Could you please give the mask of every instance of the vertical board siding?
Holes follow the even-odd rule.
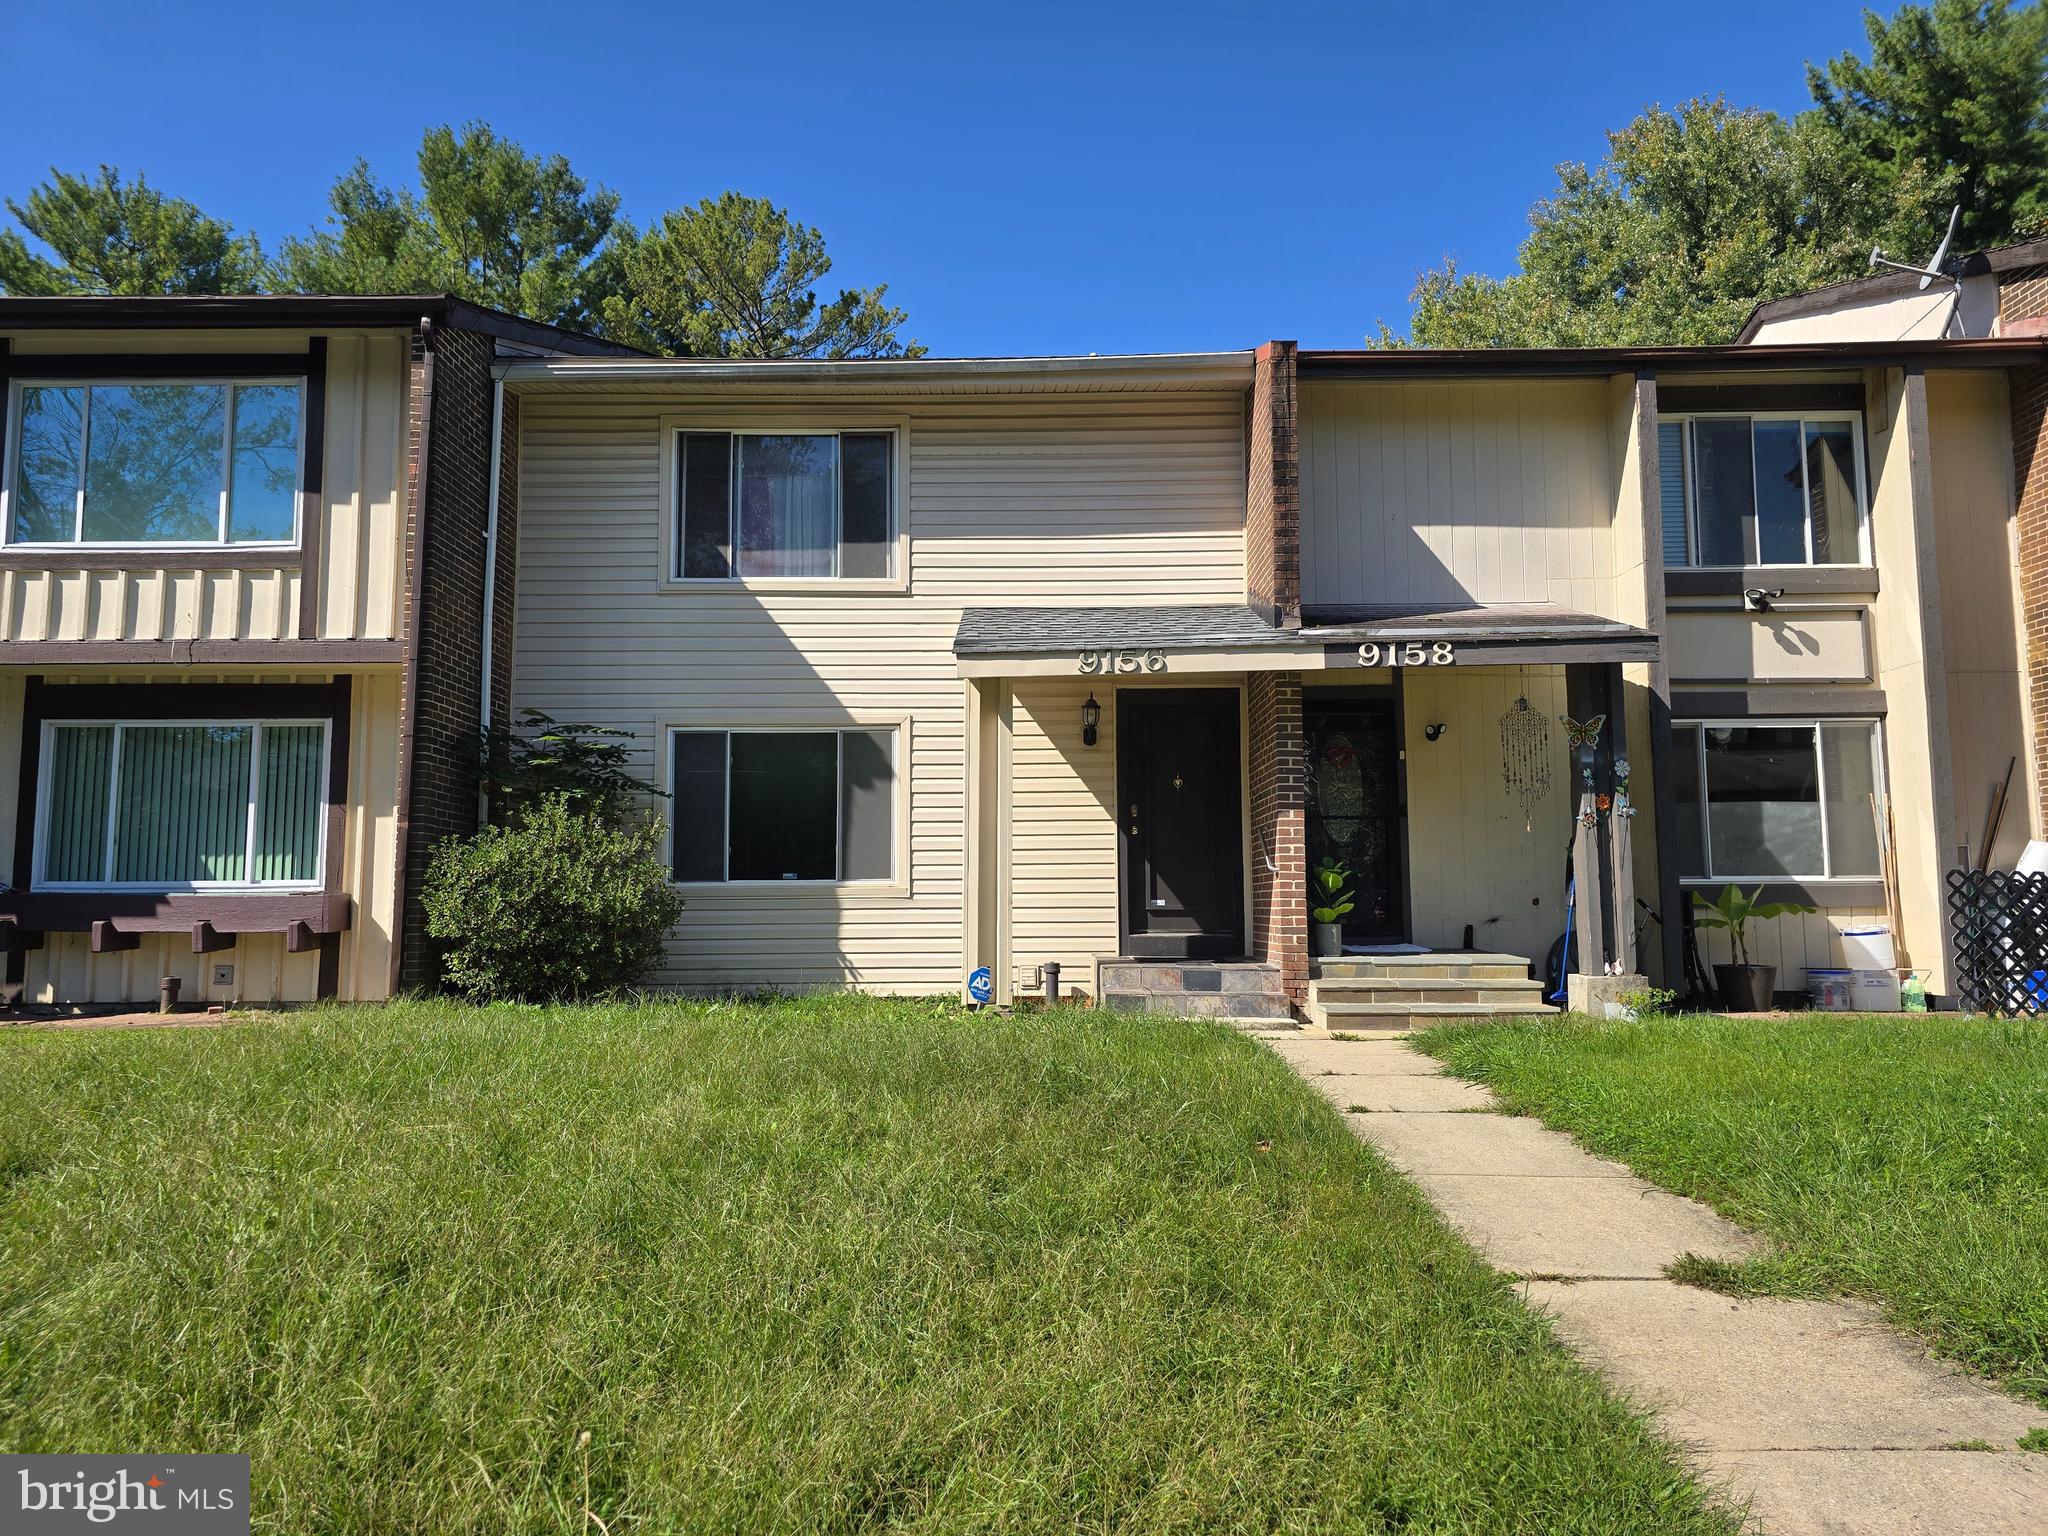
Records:
[[[1565,856],[1572,833],[1575,801],[1568,748],[1559,717],[1566,712],[1565,676],[1562,667],[1410,668],[1403,673],[1402,717],[1407,787],[1408,883],[1413,941],[1434,947],[1458,948],[1470,923],[1477,948],[1526,957],[1540,965],[1564,926]],[[1499,722],[1522,695],[1550,727],[1550,790],[1527,819],[1503,780]],[[1427,741],[1423,728],[1438,721],[1447,727],[1437,742]]]
[[[143,934],[138,949],[93,955],[85,933],[50,933],[42,949],[27,952],[24,997],[31,1004],[78,1007],[155,1001],[161,977],[178,976],[185,1002],[263,1005],[313,1001],[318,991],[319,953],[287,954],[280,934],[244,934],[228,950],[194,956],[188,933]],[[342,890],[354,899],[353,927],[342,936],[339,993],[343,999],[379,999],[388,993],[389,952],[396,921],[395,887],[399,682],[395,673],[355,676],[351,692],[349,795],[343,830]],[[16,820],[26,673],[0,673],[0,845],[11,865]],[[180,673],[179,683],[329,682],[332,674],[205,673]],[[161,674],[152,671],[45,675],[52,684],[167,682]],[[214,964],[234,964],[234,985],[214,988],[210,978]]]
[[[907,591],[662,590],[661,416],[689,413],[680,399],[529,396],[522,404],[515,706],[632,730],[639,771],[664,779],[656,749],[665,726],[912,724],[908,784],[910,866],[901,889],[692,890],[656,984],[682,988],[859,986],[883,992],[953,993],[963,976],[965,773],[964,698],[950,646],[963,606],[1239,602],[1243,600],[1244,402],[1239,392],[1187,396],[1027,397],[881,407],[908,431],[907,476],[900,503],[911,541]],[[1059,903],[1089,910],[1082,926],[1114,946],[1114,890],[1088,871]],[[1089,840],[1084,806],[1052,795],[1036,838]],[[830,422],[834,407],[782,408],[791,422]],[[876,402],[843,408],[873,420]],[[775,417],[776,407],[748,407],[750,418]],[[1080,829],[1058,825],[1067,812],[1083,815]],[[705,414],[729,420],[726,402]]]
[[[319,574],[319,639],[391,639],[400,633],[404,452],[408,380],[407,343],[399,334],[333,335],[328,348],[322,514],[319,546],[305,554]],[[0,582],[0,641],[266,640],[297,639],[301,574],[295,562],[281,566],[275,550],[250,550],[247,565],[231,571],[181,568],[176,550],[138,551],[132,567],[111,571],[67,569],[62,549],[50,551],[48,566],[8,571]],[[251,340],[207,333],[206,351],[304,349],[306,335]],[[109,350],[102,336],[93,347],[76,335],[38,340],[41,350]],[[194,347],[189,332],[166,343],[159,335],[145,348],[132,336],[133,350],[169,353]]]
[[[1598,614],[1613,613],[1617,562],[1612,529],[1618,495],[1614,392],[1605,380],[1398,382],[1308,381],[1300,386],[1303,602],[1310,605],[1377,603],[1550,603]]]
[[[1830,907],[1808,914],[1788,915],[1748,928],[1748,948],[1752,963],[1778,966],[1776,991],[1804,991],[1809,987],[1809,968],[1844,969],[1845,963],[1841,934],[1847,928],[1888,926],[1884,909]],[[1725,931],[1698,929],[1702,960],[1708,966],[1733,963],[1732,943]]]
[[[1938,564],[1959,836],[1978,858],[1991,794],[2015,759],[2012,786],[1992,852],[1992,867],[2011,868],[2034,831],[2027,692],[2015,590],[2019,565],[2014,483],[2005,381],[1999,373],[1929,372],[1928,401]]]

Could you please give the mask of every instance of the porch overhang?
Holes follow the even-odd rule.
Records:
[[[1658,638],[1646,629],[1552,605],[1387,605],[1310,609],[1300,630],[1278,629],[1259,610],[1240,604],[1115,607],[991,607],[964,610],[953,642],[957,673],[963,678],[1061,676],[1138,678],[1194,674],[1357,669],[1393,665],[1531,665],[1654,661]],[[1385,660],[1367,661],[1372,646],[1384,650]]]

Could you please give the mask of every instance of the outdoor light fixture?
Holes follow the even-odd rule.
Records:
[[[1091,692],[1081,709],[1083,746],[1092,747],[1097,744],[1101,707]]]
[[[1446,728],[1446,724],[1442,722],[1433,722],[1425,725],[1424,730],[1425,739],[1433,744],[1442,736]]]

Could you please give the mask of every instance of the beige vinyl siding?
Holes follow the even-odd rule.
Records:
[[[1007,814],[1010,844],[1007,864],[1009,943],[1020,989],[1030,990],[1036,966],[1057,961],[1063,968],[1062,986],[1091,987],[1094,959],[1119,953],[1119,883],[1116,811],[1116,715],[1114,686],[1095,695],[1103,708],[1097,746],[1082,745],[1080,710],[1091,689],[1075,681],[1034,679],[1015,683],[1011,697],[1010,793]]]
[[[1299,393],[1304,603],[1552,603],[1602,615],[1612,613],[1617,560],[1612,529],[1620,473],[1614,419],[1619,406],[1607,380],[1399,382],[1303,381]]]
[[[28,1003],[68,1007],[154,1002],[163,976],[181,977],[184,1002],[266,1004],[313,1001],[318,992],[318,952],[287,954],[282,934],[249,934],[224,951],[195,956],[188,933],[142,934],[137,949],[93,955],[87,933],[48,933],[42,949],[27,951],[24,996]],[[339,993],[344,999],[376,999],[388,994],[390,948],[396,925],[396,889],[399,678],[395,672],[354,676],[351,688],[348,801],[343,830],[342,888],[354,901],[353,926],[341,939]],[[24,673],[0,673],[0,849],[13,850],[20,767]],[[333,674],[181,673],[179,683],[326,683]],[[159,675],[127,672],[45,675],[52,684],[164,683]],[[235,966],[234,985],[215,988],[210,978],[215,964]]]
[[[2015,589],[2019,560],[2007,395],[2004,376],[1989,372],[1929,372],[1928,395],[1938,562],[1959,840],[1967,841],[1972,858],[1979,856],[1990,797],[2016,759],[2009,796],[1993,850],[1992,867],[2011,868],[2032,835],[2032,796],[2023,791],[2033,781],[2027,691]]]
[[[319,639],[390,639],[400,635],[405,440],[409,380],[406,338],[397,332],[331,335],[328,343],[321,532],[319,547]],[[0,571],[0,640],[51,641],[297,639],[301,575],[297,555],[281,560],[278,550],[250,550],[246,566],[226,570],[180,567],[178,550],[137,551],[133,566],[112,571],[66,568],[64,549],[49,549],[46,567]],[[14,338],[15,351],[176,353],[201,345],[187,331],[174,336],[43,335]],[[202,341],[205,351],[297,351],[306,348],[307,334],[240,336],[208,332]]]
[[[1470,923],[1477,948],[1527,957],[1539,965],[1564,925],[1565,855],[1573,819],[1572,769],[1560,718],[1567,710],[1563,667],[1406,668],[1402,677],[1402,713],[1407,792],[1408,883],[1413,941],[1434,947],[1458,948]],[[1501,776],[1500,719],[1523,695],[1550,729],[1550,789],[1527,820]],[[1423,728],[1436,721],[1447,726],[1438,742],[1427,741]]]
[[[522,402],[519,602],[514,705],[630,729],[644,770],[666,777],[658,746],[665,728],[911,722],[907,890],[695,888],[656,982],[677,987],[861,985],[879,991],[953,993],[964,975],[965,696],[950,649],[961,608],[972,605],[1081,605],[1243,601],[1243,393],[1235,389],[1208,394],[993,398],[943,404],[913,400],[692,406],[683,395],[531,395]],[[751,422],[822,424],[887,415],[906,435],[909,566],[904,590],[767,592],[726,587],[663,588],[662,416],[728,423],[742,414]],[[1114,947],[1114,898],[1083,874],[1068,905],[1100,904]]]

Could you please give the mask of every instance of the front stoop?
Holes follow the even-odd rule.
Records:
[[[1104,1006],[1119,1011],[1216,1018],[1268,1029],[1289,1029],[1298,1027],[1277,967],[1254,962],[1210,962],[1115,959],[1098,962],[1098,982]]]
[[[1530,961],[1515,955],[1477,952],[1449,952],[1412,955],[1361,955],[1312,960],[1307,1014],[1310,1025],[1336,1033],[1396,1034],[1453,1018],[1539,1015],[1555,1011],[1543,1002],[1541,982],[1530,979]]]

